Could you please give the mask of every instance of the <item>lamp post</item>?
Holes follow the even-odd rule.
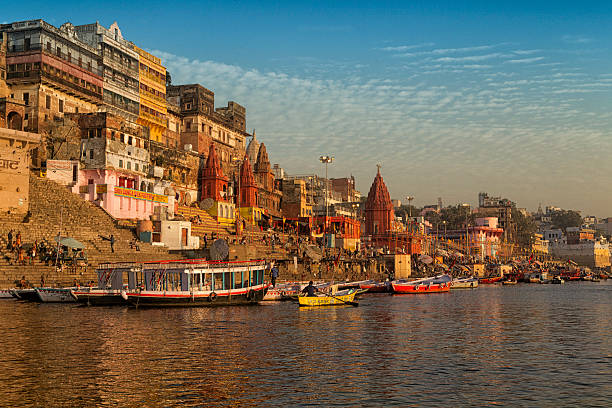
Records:
[[[320,161],[325,164],[325,177],[326,181],[325,198],[325,212],[326,212],[325,216],[324,235],[327,231],[328,217],[328,203],[327,205],[328,197],[328,186],[329,182],[328,177],[328,164],[333,162],[334,158],[333,156],[320,156]]]
[[[411,216],[411,203],[414,198],[414,196],[406,196],[406,200],[408,201],[409,205],[409,216],[410,232],[413,232]]]

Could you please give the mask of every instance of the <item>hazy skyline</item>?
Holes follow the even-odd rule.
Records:
[[[540,204],[582,210],[583,215],[612,216],[607,204],[612,195],[606,175],[612,171],[612,69],[610,49],[612,6],[606,3],[522,2],[495,4],[472,2],[460,7],[452,2],[421,2],[407,6],[402,2],[302,3],[298,5],[266,2],[250,3],[148,3],[146,7],[131,3],[105,2],[105,6],[66,2],[59,5],[33,1],[26,10],[13,7],[3,13],[3,22],[41,18],[57,26],[67,21],[77,25],[97,21],[106,26],[117,20],[125,38],[161,57],[176,83],[199,83],[215,92],[217,107],[233,99],[247,108],[247,129],[257,129],[257,139],[266,143],[271,162],[280,164],[288,173],[325,173],[318,157],[323,154],[335,155],[336,161],[328,167],[330,177],[356,176],[358,189],[366,196],[379,164],[392,198],[415,197],[414,205],[432,204],[441,196],[445,205],[467,202],[476,205],[479,190],[509,198],[532,211]]]

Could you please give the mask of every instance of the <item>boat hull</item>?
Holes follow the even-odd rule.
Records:
[[[354,303],[356,292],[352,292],[347,294],[334,296],[327,295],[307,296],[299,296],[298,298],[299,306],[306,307],[334,306],[346,305]]]
[[[391,286],[389,283],[385,282],[380,282],[378,283],[372,283],[360,284],[359,287],[362,290],[366,290],[367,292],[365,293],[387,293],[391,291]]]
[[[240,305],[253,305],[262,301],[268,289],[268,285],[259,285],[261,286],[241,289],[225,290],[221,290],[216,292],[206,291],[196,291],[192,293],[188,292],[178,291],[173,292],[167,291],[151,291],[129,292],[125,293],[128,304],[138,307],[210,307]]]
[[[72,294],[70,288],[35,288],[41,302],[46,303],[76,303],[76,298]]]
[[[13,292],[10,290],[0,290],[0,299],[13,299],[15,298],[11,292]]]
[[[17,298],[21,300],[27,301],[40,302],[40,299],[35,289],[15,289],[13,292],[15,293]]]
[[[90,306],[102,306],[125,305],[129,303],[121,296],[121,291],[117,290],[92,289],[88,291],[73,291],[73,293],[76,297],[78,303],[84,304]]]
[[[492,284],[500,282],[502,279],[501,275],[500,277],[484,278],[480,279],[479,282],[481,284]]]
[[[479,284],[478,280],[476,279],[472,279],[474,280],[468,280],[462,281],[460,280],[456,281],[452,281],[450,289],[452,290],[461,289],[470,289],[477,288]]]
[[[393,292],[397,294],[419,294],[442,293],[449,292],[451,287],[449,283],[420,284],[398,283],[392,283]]]

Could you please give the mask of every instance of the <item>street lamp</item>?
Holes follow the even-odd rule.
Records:
[[[406,200],[408,201],[409,205],[409,221],[408,219],[410,226],[410,231],[413,232],[411,216],[411,203],[414,198],[414,196],[406,196]]]
[[[327,205],[328,197],[328,186],[329,182],[328,177],[328,164],[333,162],[334,158],[333,156],[320,156],[320,161],[325,164],[325,177],[326,181],[325,200],[325,208],[326,212],[325,219],[324,233],[328,232],[327,231],[328,215],[328,203]]]

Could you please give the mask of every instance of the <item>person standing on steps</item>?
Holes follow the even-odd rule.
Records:
[[[275,287],[276,281],[279,275],[279,272],[277,267],[274,262],[272,262],[271,273],[271,282],[274,289]]]
[[[114,253],[114,247],[115,239],[113,234],[111,234],[109,240],[110,242],[111,252]]]

